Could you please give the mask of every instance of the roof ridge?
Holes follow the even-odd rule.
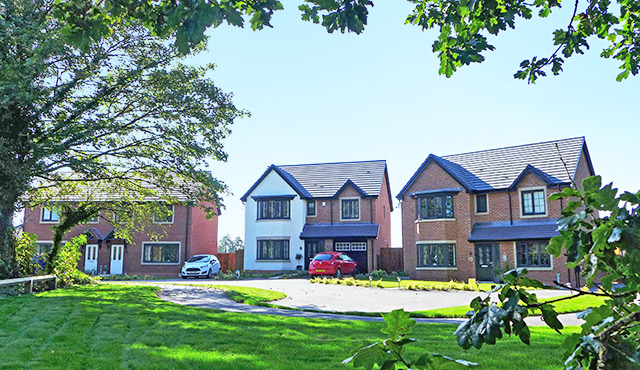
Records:
[[[336,164],[350,164],[363,163],[386,162],[386,160],[365,160],[361,161],[355,161],[337,162],[315,163],[300,164],[286,165],[275,165],[278,167],[288,167],[309,166],[321,165]]]
[[[523,147],[549,143],[569,141],[570,140],[581,139],[585,140],[585,136],[580,136],[576,137],[561,139],[551,140],[533,143],[515,145],[503,147],[487,149],[480,150],[461,153],[450,154],[439,157],[445,159],[449,157],[455,156],[471,154],[486,152],[494,151],[503,149],[507,149]]]

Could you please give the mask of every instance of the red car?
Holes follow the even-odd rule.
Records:
[[[344,275],[350,274],[355,275],[357,270],[357,263],[350,257],[344,253],[336,252],[321,252],[323,253],[318,253],[310,263],[309,268],[309,275],[332,275],[338,278]]]

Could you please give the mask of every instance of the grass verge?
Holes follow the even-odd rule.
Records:
[[[386,278],[371,281],[367,278],[356,278],[348,277],[339,279],[334,278],[317,277],[310,279],[310,282],[320,284],[342,285],[368,287],[381,288],[398,288],[412,290],[432,290],[447,291],[451,290],[474,291],[490,291],[495,284],[482,283],[478,284],[470,284],[462,282],[450,281],[447,282],[433,281],[409,280],[405,279],[399,281]]]
[[[583,311],[591,307],[596,307],[604,304],[605,298],[593,296],[584,295],[573,299],[557,302],[553,304],[557,312],[561,314],[566,313],[571,313]],[[468,306],[458,306],[446,308],[411,312],[412,317],[421,318],[464,318],[466,313],[472,309]],[[539,301],[547,301],[561,297],[557,297],[555,298],[542,299]],[[541,314],[539,311],[537,314]]]
[[[156,298],[157,287],[101,284],[66,289],[0,300],[0,354],[3,369],[217,369],[278,370],[347,369],[340,363],[364,340],[375,340],[385,337],[379,330],[383,324],[376,322],[322,320],[224,312],[177,305]],[[408,346],[408,355],[414,358],[424,350],[480,363],[482,370],[512,370],[516,363],[519,370],[559,369],[562,363],[561,336],[546,328],[531,327],[532,345],[528,347],[515,338],[504,339],[496,345],[466,351],[458,347],[452,334],[456,326],[439,324],[417,324],[412,335],[420,340],[419,344]],[[569,334],[575,332],[575,327],[563,331]]]

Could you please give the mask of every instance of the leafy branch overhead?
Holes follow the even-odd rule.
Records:
[[[125,0],[109,0],[96,3],[89,0],[75,0],[67,2],[55,1],[54,13],[63,26],[60,30],[73,44],[83,48],[112,34],[114,24],[142,24],[155,35],[161,37],[175,36],[175,44],[180,52],[186,53],[203,43],[205,29],[225,24],[243,27],[246,19],[254,31],[272,26],[271,19],[275,11],[284,9],[279,0],[228,0],[219,2],[189,1],[132,2]],[[414,8],[406,19],[406,24],[415,25],[425,30],[435,29],[440,33],[432,46],[440,61],[439,73],[449,77],[460,67],[484,61],[486,53],[495,49],[486,38],[515,27],[518,20],[529,20],[535,17],[546,18],[561,6],[561,0],[408,0]],[[582,54],[589,49],[589,40],[595,38],[604,39],[608,44],[601,52],[602,57],[618,60],[621,71],[617,77],[618,81],[637,75],[640,55],[640,2],[636,0],[618,0],[616,4],[608,0],[576,0],[570,4],[573,13],[566,21],[567,26],[553,32],[554,51],[549,55],[535,56],[522,62],[514,77],[531,83],[550,72],[556,75],[562,71],[565,60],[577,54]],[[303,20],[323,25],[330,33],[335,31],[360,33],[364,31],[370,11],[374,4],[372,0],[307,0],[299,6]]]

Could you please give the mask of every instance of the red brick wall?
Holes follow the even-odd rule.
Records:
[[[184,262],[185,252],[189,256],[199,253],[217,253],[217,218],[209,220],[205,218],[203,212],[198,208],[175,205],[174,210],[174,223],[163,225],[151,225],[145,232],[134,235],[132,243],[125,246],[123,264],[123,273],[127,274],[176,276]],[[150,235],[155,233],[159,236],[158,241],[180,242],[180,262],[176,265],[142,265],[142,250],[143,242],[154,241]],[[24,231],[38,235],[39,241],[52,241],[52,235],[51,224],[40,224],[40,207],[25,210]],[[85,224],[74,227],[63,240],[68,240],[82,233],[91,228],[95,228],[103,235],[107,235],[113,228],[107,220],[100,218],[98,224]],[[104,273],[108,273],[110,265],[110,246],[103,241],[99,244],[98,257],[98,273],[102,267]],[[189,242],[187,242],[187,212],[191,212],[190,222],[191,226],[189,233]],[[85,258],[83,247],[78,269],[83,270]]]
[[[454,209],[455,221],[416,221],[417,200],[405,195],[402,200],[402,226],[405,270],[415,279],[432,280],[465,280],[475,277],[475,257],[474,244],[467,241],[474,222],[502,221],[541,218],[556,218],[561,216],[561,201],[547,201],[547,215],[538,217],[522,217],[520,211],[520,194],[518,189],[537,187],[545,188],[547,196],[562,190],[555,188],[547,188],[546,184],[535,175],[527,174],[514,191],[488,193],[489,212],[485,214],[475,214],[475,197],[464,190],[454,196]],[[457,269],[417,270],[417,241],[455,241],[457,253]],[[405,194],[417,191],[432,190],[462,186],[433,161],[422,172]],[[566,282],[570,273],[565,265],[565,257],[553,258],[553,270],[541,270],[530,269],[530,276],[550,284],[560,274],[561,281]],[[505,254],[511,267],[515,267],[515,245],[513,241],[500,243],[500,260],[503,265]],[[576,176],[576,182],[581,183],[582,179],[590,174],[585,159],[581,157]],[[508,203],[511,197],[511,211]]]
[[[373,253],[375,266],[379,266],[379,260],[381,253],[381,249],[384,248],[391,247],[391,232],[390,213],[392,210],[392,206],[387,188],[387,176],[385,176],[381,188],[379,197],[374,202],[374,222],[379,225],[379,229],[378,238],[373,241]]]

